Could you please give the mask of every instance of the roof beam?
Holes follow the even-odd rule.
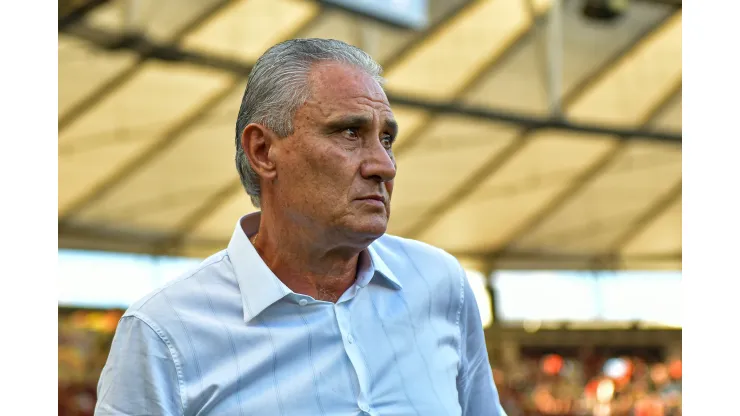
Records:
[[[76,5],[78,2],[67,0],[69,1],[59,1],[59,7],[58,11],[60,16],[58,20],[58,31],[60,32],[64,30],[78,22],[83,20],[86,16],[100,6],[101,6],[110,0],[90,0],[85,2],[81,5]]]
[[[393,104],[402,105],[424,110],[436,114],[460,115],[476,119],[512,124],[523,127],[530,132],[541,129],[548,129],[590,133],[600,135],[610,135],[619,136],[625,139],[649,140],[673,143],[680,145],[683,136],[678,132],[671,132],[607,127],[597,124],[569,122],[565,120],[546,117],[540,117],[464,104],[456,100],[443,102],[413,98],[388,93],[388,99]],[[130,50],[143,55],[148,59],[157,59],[173,62],[187,62],[197,65],[232,73],[238,76],[243,76],[251,71],[251,65],[239,61],[186,50],[174,45],[160,45],[143,36],[133,36],[122,40],[114,47]],[[518,37],[504,53],[492,59],[485,69],[472,78],[460,91],[464,93],[475,86],[481,78],[497,65],[517,47],[522,44],[525,36],[531,36],[526,32],[522,37]],[[566,105],[576,99],[591,84],[600,77],[592,75],[588,77],[563,98]],[[419,129],[406,140],[407,144],[396,149],[397,155],[402,153],[418,139],[413,139],[425,130]],[[596,73],[601,74],[613,64],[614,59],[610,59]],[[105,41],[98,40],[98,45],[105,48],[110,48]],[[618,54],[619,57],[630,50],[631,46]]]
[[[682,140],[682,134],[678,132],[672,132],[627,128],[616,128],[590,123],[577,123],[546,117],[537,117],[498,110],[468,105],[457,102],[447,102],[441,103],[400,96],[389,93],[388,98],[391,103],[422,109],[439,114],[456,115],[485,120],[517,125],[527,129],[530,133],[539,130],[563,130],[572,132],[619,136],[620,140],[636,140],[664,142],[680,145]],[[408,138],[407,143],[412,139]]]

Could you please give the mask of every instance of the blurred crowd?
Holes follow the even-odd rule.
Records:
[[[59,416],[93,416],[96,399],[96,389],[99,376],[106,361],[115,328],[122,315],[123,310],[71,310],[59,308],[58,325],[59,329],[58,350],[58,376],[59,380],[58,391]]]
[[[682,414],[681,357],[649,363],[643,358],[626,356],[616,357],[593,357],[587,360],[567,359],[555,354],[549,354],[536,359],[529,358],[507,370],[494,369],[494,378],[499,390],[502,404],[509,416],[532,416],[536,415],[561,416],[591,415],[598,416],[677,416]]]

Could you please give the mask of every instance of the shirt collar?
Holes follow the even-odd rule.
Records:
[[[290,294],[294,294],[267,266],[257,252],[249,239],[258,232],[260,220],[260,211],[244,216],[238,221],[227,249],[227,253],[233,266],[243,301],[245,322],[249,322],[268,307]],[[379,276],[389,283],[392,288],[398,290],[402,289],[402,285],[377,252],[372,246],[360,253],[359,265],[356,284],[361,287],[365,287],[375,276]]]
[[[243,216],[237,223],[227,250],[229,258],[232,263],[241,294],[244,310],[244,322],[249,322],[267,308],[287,295],[293,292],[279,280],[264,262],[248,239],[258,231],[260,216],[260,212]]]
[[[403,287],[398,279],[382,259],[375,249],[372,244],[360,255],[362,260],[362,254],[369,255],[371,265],[370,266],[373,271],[378,273],[373,273],[373,276],[378,275],[384,278],[394,289],[399,290]]]

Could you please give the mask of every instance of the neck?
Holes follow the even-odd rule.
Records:
[[[292,223],[285,218],[276,218],[268,212],[262,211],[259,230],[253,243],[258,253],[276,276],[289,288],[294,292],[310,296],[318,300],[336,302],[341,296],[355,281],[360,248],[332,245],[327,242],[327,238],[302,225]]]

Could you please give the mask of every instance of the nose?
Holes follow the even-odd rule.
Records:
[[[392,181],[396,174],[396,164],[391,152],[390,152],[381,144],[380,140],[373,140],[366,150],[364,160],[361,166],[361,174],[363,178],[373,180],[382,183]]]

